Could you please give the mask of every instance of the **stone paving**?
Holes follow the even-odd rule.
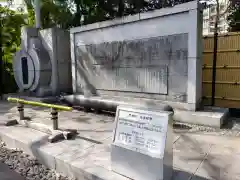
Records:
[[[99,115],[76,111],[71,112],[60,112],[60,129],[76,129],[79,133],[74,140],[57,142],[53,144],[46,142],[46,134],[27,128],[19,126],[11,127],[0,126],[0,136],[4,141],[8,141],[14,146],[18,146],[26,152],[39,158],[41,162],[49,167],[69,176],[79,177],[79,179],[95,179],[99,177],[103,179],[120,180],[125,180],[129,179],[111,171],[111,167],[110,156],[113,124],[114,116]],[[174,180],[240,180],[240,171],[237,169],[240,164],[240,137],[227,136],[224,130],[211,133],[203,131],[192,130],[191,128],[185,128],[175,129],[173,149]],[[51,122],[49,119],[49,110],[38,108],[26,108],[26,116],[28,116],[34,121],[43,123],[47,125],[51,126]],[[7,119],[17,118],[16,107],[4,104],[0,106],[1,120],[3,121]],[[14,142],[8,139],[15,139]]]

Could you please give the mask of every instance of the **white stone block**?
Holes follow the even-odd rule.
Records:
[[[170,180],[172,176],[172,164],[173,160],[172,147],[173,143],[172,120],[172,112],[163,111],[161,112],[154,110],[147,110],[144,108],[138,108],[119,106],[117,110],[115,122],[115,128],[113,138],[111,154],[112,170],[120,174],[130,178],[138,180],[157,180]]]

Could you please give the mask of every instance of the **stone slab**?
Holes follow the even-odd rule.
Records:
[[[73,82],[74,93],[82,93],[88,95],[88,93],[104,94],[114,99],[116,98],[111,94],[121,94],[120,98],[127,97],[129,93],[136,97],[142,92],[143,98],[155,99],[154,96],[159,100],[165,101],[166,100],[178,102],[182,102],[184,106],[195,110],[201,95],[201,81],[198,75],[201,71],[201,67],[197,65],[202,62],[199,57],[198,48],[201,44],[202,35],[198,29],[201,25],[197,19],[201,17],[199,1],[195,1],[190,3],[184,3],[183,7],[187,4],[193,8],[183,10],[181,5],[174,6],[173,8],[162,8],[162,13],[155,11],[150,13],[131,16],[120,19],[103,22],[75,28],[71,30],[71,44],[72,57],[72,62]],[[128,80],[129,82],[131,77],[131,83],[125,83],[126,73],[113,82],[124,82],[117,85],[123,88],[110,88],[112,81],[109,79],[117,79],[111,75],[115,73],[104,73],[106,82],[102,91],[95,91],[97,86],[89,77],[93,74],[90,69],[91,65],[100,64],[96,59],[99,59],[99,53],[95,58],[95,54],[96,49],[103,49],[105,42],[106,44],[104,56],[101,54],[101,59],[109,61],[104,67],[111,69],[112,61],[119,62],[123,59],[128,61],[132,60],[133,67],[141,63],[144,68],[142,71],[150,69],[145,67],[153,65],[148,63],[148,59],[154,62],[163,63],[168,66],[169,76],[173,78],[166,83],[166,76],[162,81],[157,74],[160,72],[155,71],[155,78],[148,78],[153,73],[145,73],[145,83],[143,78],[137,79],[142,76],[137,77],[134,68],[129,71]],[[112,52],[110,43],[112,44],[118,42],[126,44],[126,41],[138,41],[124,50],[125,46],[111,45],[117,51]],[[151,47],[148,51],[148,44],[144,44],[144,48],[138,49],[140,43],[151,38]],[[152,43],[153,39],[157,39],[157,37],[164,37],[168,40],[160,40],[158,44]],[[93,44],[101,46],[97,48],[94,47],[92,52],[86,48],[93,45]],[[125,63],[118,68],[129,67],[129,63]],[[154,90],[155,94],[149,94],[149,89]],[[172,14],[162,15],[171,10]],[[182,39],[180,36],[187,34],[187,37]],[[81,59],[90,59],[85,63]],[[191,28],[188,28],[189,23],[192,24]],[[179,12],[177,14],[173,13],[175,10]],[[152,83],[156,79],[158,83]],[[131,89],[130,93],[125,91]],[[121,56],[123,55],[127,55],[126,58]],[[136,29],[141,29],[141,31],[136,31]],[[135,59],[139,63],[134,63]],[[172,41],[170,36],[174,37]],[[173,19],[176,23],[172,23]],[[179,60],[182,62],[174,62]],[[156,87],[159,83],[160,87]],[[109,36],[112,34],[116,36]],[[115,91],[108,91],[115,89]],[[80,57],[84,55],[84,58]]]
[[[203,162],[198,169],[196,173],[196,175],[200,175],[206,178],[213,179],[222,180],[229,179],[233,179],[235,180],[240,179],[239,165],[240,159],[240,149],[235,146],[227,147],[217,144],[219,145],[214,145],[212,146],[210,151],[207,156],[207,157]],[[226,163],[221,163],[224,162]]]
[[[189,111],[177,109],[174,109],[174,115],[173,117],[175,121],[192,124],[196,124],[201,125],[208,126],[212,127],[221,128],[224,123],[225,123],[228,117],[228,113],[229,113],[228,109],[224,108],[206,108],[200,111]]]
[[[211,144],[208,142],[203,143],[203,142],[200,138],[185,134],[182,134],[180,138],[173,146],[174,159],[173,160],[173,166],[184,172],[188,172],[194,174],[197,170],[199,166],[202,162],[209,151],[210,150]]]
[[[129,180],[126,178],[102,167],[90,162],[88,162],[88,158],[84,161],[89,163],[83,163],[83,158],[80,153],[96,144],[81,139],[77,139],[68,141],[64,141],[52,144],[47,142],[45,134],[38,131],[23,127],[19,126],[12,127],[10,131],[8,127],[1,127],[0,132],[0,136],[2,141],[6,143],[8,147],[20,149],[36,158],[43,164],[49,168],[57,170],[57,172],[63,173],[68,176],[75,177],[79,180],[88,179],[89,177],[94,178],[94,180],[100,179],[123,180]],[[73,161],[76,165],[71,165]]]

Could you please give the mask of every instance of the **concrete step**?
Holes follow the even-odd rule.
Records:
[[[18,126],[7,127],[5,126],[0,126],[0,139],[10,148],[17,148],[34,157],[41,163],[50,169],[52,169],[59,173],[71,178],[75,178],[78,180],[129,180],[129,179],[114,172],[100,165],[96,164],[94,160],[89,158],[89,155],[92,153],[93,149],[99,150],[104,144],[100,144],[97,146],[96,144],[83,139],[77,138],[73,140],[60,141],[55,143],[49,143],[47,139],[48,137],[46,134],[29,128]],[[100,160],[103,155],[101,151],[98,153]]]
[[[229,113],[229,110],[226,108],[208,107],[204,107],[203,110],[195,111],[188,111],[184,110],[174,109],[174,117],[173,117],[175,121],[184,123],[195,124],[206,126],[214,127],[217,128],[221,128],[223,124],[227,121]]]

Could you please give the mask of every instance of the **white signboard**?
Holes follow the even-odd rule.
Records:
[[[125,109],[127,110],[120,109],[118,112],[118,116],[116,120],[116,127],[113,141],[114,145],[121,147],[144,154],[148,155],[152,157],[161,158],[164,156],[164,151],[167,131],[169,114],[165,113],[156,113],[148,111],[140,111],[138,112]]]

